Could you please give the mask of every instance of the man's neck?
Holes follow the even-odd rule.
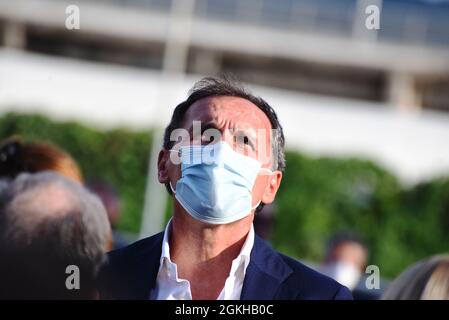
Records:
[[[192,295],[193,299],[216,299],[224,285],[225,281],[229,274],[232,262],[239,254],[248,234],[252,224],[253,214],[234,223],[223,225],[209,225],[195,220],[186,213],[177,211],[174,215],[172,222],[169,243],[171,260],[178,265],[178,277],[189,280],[191,285]]]

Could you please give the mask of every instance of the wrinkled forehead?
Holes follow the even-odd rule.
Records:
[[[240,129],[248,131],[267,130],[268,133],[271,129],[271,124],[267,116],[261,109],[251,102],[245,99],[239,97],[221,96],[216,97],[210,97],[198,100],[190,106],[185,115],[183,121],[183,127],[188,130],[192,125],[193,121],[201,121],[202,125],[213,124],[214,127],[220,130],[231,129]]]

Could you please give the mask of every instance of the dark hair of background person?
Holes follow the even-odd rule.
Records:
[[[266,241],[271,241],[272,239],[273,229],[275,228],[276,218],[276,213],[277,209],[275,203],[270,204],[265,206],[257,215],[255,215],[253,223],[256,234]]]
[[[94,179],[89,179],[86,183],[86,187],[92,192],[97,195],[102,202],[106,210],[108,217],[112,230],[112,238],[111,249],[118,249],[126,246],[131,242],[123,233],[119,231],[117,227],[119,223],[121,215],[121,202],[120,195],[117,189],[111,184],[106,181],[99,178]]]
[[[276,129],[276,136],[271,138],[275,140],[271,142],[272,150],[277,150],[277,154],[273,156],[273,170],[279,170],[283,172],[285,168],[285,149],[284,151],[285,140],[282,127],[274,110],[265,100],[250,93],[240,84],[236,81],[231,80],[229,77],[216,78],[212,77],[206,77],[196,83],[190,91],[187,99],[176,106],[169,124],[165,129],[163,141],[163,148],[167,150],[171,149],[176,141],[170,141],[170,136],[173,130],[181,128],[184,116],[190,106],[199,100],[210,97],[227,96],[243,98],[251,102],[264,112],[271,124],[272,129]],[[260,204],[256,211],[258,212],[262,209],[264,204]],[[172,194],[169,184],[166,184],[167,191]]]
[[[53,172],[44,172],[33,174],[21,174],[14,180],[0,194],[0,299],[88,299],[96,297],[96,276],[104,261],[111,232],[105,209],[100,200],[81,185]],[[79,267],[80,289],[68,290],[66,286],[66,279],[71,275],[66,272],[66,267],[72,265]]]
[[[121,203],[119,194],[115,187],[111,184],[101,179],[96,178],[94,179],[89,179],[86,183],[86,187],[92,192],[97,195],[102,202],[106,209],[111,227],[114,228],[116,227],[120,219],[121,213]]]
[[[21,173],[34,173],[44,171],[55,171],[64,176],[76,182],[83,183],[83,179],[80,168],[74,159],[67,153],[51,143],[37,142],[26,143],[22,142],[20,138],[12,137],[3,141],[0,145],[0,177],[13,179]]]
[[[354,232],[348,231],[340,231],[335,234],[328,240],[326,248],[325,259],[326,262],[331,260],[334,258],[333,255],[336,249],[341,245],[347,243],[353,243],[358,245],[363,248],[367,255],[368,253],[368,249],[366,245],[362,240],[359,235]]]
[[[390,284],[382,298],[384,300],[449,300],[449,255],[436,255],[420,261],[409,267],[402,273]]]

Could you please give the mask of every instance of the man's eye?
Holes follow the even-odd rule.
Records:
[[[244,136],[238,136],[234,138],[236,143],[242,143],[246,145],[250,144],[249,139],[248,137]]]

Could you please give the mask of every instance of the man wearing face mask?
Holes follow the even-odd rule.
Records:
[[[351,290],[355,300],[374,300],[380,298],[386,284],[381,280],[379,289],[367,289],[366,284],[366,278],[365,269],[367,265],[368,257],[368,248],[356,233],[346,232],[339,232],[332,236],[328,243],[324,260],[322,265],[317,268],[322,273],[334,279]]]
[[[176,106],[171,120],[165,131],[163,147],[158,158],[158,179],[173,197],[173,215],[163,232],[111,253],[108,264],[102,273],[101,297],[108,299],[183,299],[233,300],[264,299],[352,299],[349,290],[335,281],[274,250],[254,233],[253,222],[254,216],[266,204],[272,203],[279,188],[285,166],[283,132],[275,112],[264,100],[248,93],[242,88],[226,80],[206,78],[195,84],[187,100]],[[272,154],[268,157],[261,156],[261,145],[267,145]],[[177,132],[187,132],[190,139],[178,139]],[[198,135],[194,126],[200,122],[201,129]]]

